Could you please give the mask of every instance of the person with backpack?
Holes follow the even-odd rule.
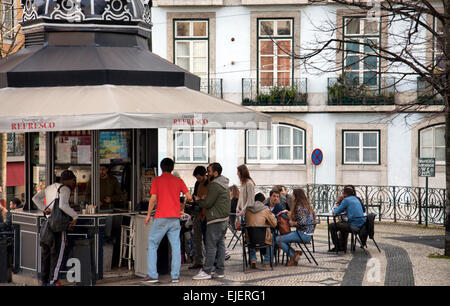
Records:
[[[39,210],[44,211],[44,213],[47,217],[51,216],[55,200],[58,200],[59,208],[62,212],[73,218],[67,226],[72,227],[76,224],[78,216],[76,212],[70,207],[69,203],[70,195],[76,184],[76,178],[73,172],[69,170],[64,170],[61,174],[61,183],[55,183],[38,192],[32,199],[32,200],[37,206]],[[42,250],[41,255],[42,264],[41,265],[41,276],[42,286],[56,286],[60,285],[58,280],[60,270],[63,264],[63,259],[66,252],[67,240],[67,233],[64,229],[63,231],[53,232],[53,241],[46,243],[41,243]],[[46,200],[47,206],[45,204],[44,199]]]

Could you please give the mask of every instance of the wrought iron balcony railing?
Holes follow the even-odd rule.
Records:
[[[381,78],[377,81],[381,82],[377,87],[367,86],[364,84],[360,84],[356,81],[341,75],[336,78],[328,78],[328,84],[327,88],[328,94],[328,105],[391,105],[395,104],[394,96],[396,91],[394,78]]]
[[[362,201],[368,213],[376,213],[379,221],[385,220],[394,222],[401,221],[417,222],[419,224],[425,223],[441,225],[445,224],[445,211],[446,189],[434,188],[428,188],[428,192],[422,187],[384,186],[362,185],[354,187],[357,195]],[[293,188],[303,188],[315,212],[329,212],[335,204],[338,195],[342,193],[344,185],[307,184],[295,186],[291,185],[286,187],[288,194],[292,194]],[[261,192],[267,196],[273,187],[260,185],[255,187],[255,193]],[[426,206],[426,193],[428,198],[428,202]]]
[[[242,81],[242,104],[248,106],[286,105],[307,105],[307,78],[281,79],[265,79],[243,78]]]
[[[442,95],[438,94],[434,88],[426,81],[423,78],[419,77],[417,79],[417,100],[420,104],[427,105],[443,105],[444,103]]]
[[[224,99],[223,98],[223,79],[219,78],[212,78],[206,79],[208,78],[202,78],[201,80],[200,89],[201,91],[209,94],[218,98]]]

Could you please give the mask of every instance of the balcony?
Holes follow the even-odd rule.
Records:
[[[302,106],[307,105],[307,78],[283,79],[260,79],[244,78],[242,81],[242,105],[249,106],[270,106],[274,105],[287,106]]]
[[[200,85],[200,91],[211,95],[218,98],[223,99],[223,79],[219,78],[211,78],[207,79],[202,77]]]
[[[395,78],[380,78],[379,81],[381,82],[380,86],[373,87],[360,84],[356,81],[348,78],[344,75],[336,78],[328,78],[328,84],[327,88],[328,92],[328,105],[332,106],[341,105],[395,105]]]
[[[436,91],[429,83],[420,77],[418,77],[417,80],[417,100],[420,104],[425,105],[444,105],[443,97],[439,94]]]

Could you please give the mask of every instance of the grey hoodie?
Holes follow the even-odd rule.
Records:
[[[262,202],[258,201],[257,201],[252,204],[247,206],[247,211],[248,211],[255,214],[262,210],[268,208]]]

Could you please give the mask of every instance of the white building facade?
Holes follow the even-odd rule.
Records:
[[[153,1],[152,16],[153,27],[152,46],[154,53],[202,77],[202,90],[234,103],[245,105],[272,116],[273,125],[270,131],[243,131],[229,130],[199,131],[159,130],[159,158],[174,157],[177,171],[190,187],[194,185],[193,168],[216,161],[222,164],[225,176],[230,177],[231,183],[239,185],[236,167],[245,163],[257,185],[341,184],[424,187],[424,178],[418,178],[418,157],[434,157],[436,161],[436,176],[429,180],[430,187],[445,188],[445,118],[436,114],[443,106],[431,105],[417,113],[393,114],[396,104],[418,98],[420,85],[415,77],[386,90],[382,89],[393,80],[380,73],[387,65],[375,56],[370,56],[360,62],[355,54],[328,53],[321,57],[329,68],[326,73],[306,68],[289,54],[302,54],[312,43],[332,35],[342,35],[362,40],[369,40],[395,48],[396,42],[389,33],[401,30],[401,26],[386,29],[384,20],[367,19],[367,13],[324,1],[320,4],[312,4],[307,1],[225,0]],[[374,91],[377,99],[358,101],[346,100],[333,95],[332,89],[342,71]],[[331,20],[341,27],[345,23],[343,33],[327,33],[318,29]],[[431,42],[424,33],[422,38],[424,42],[423,54],[437,56]],[[311,152],[318,147],[323,153],[323,162],[316,166],[311,162]],[[360,47],[348,45],[349,50]]]

